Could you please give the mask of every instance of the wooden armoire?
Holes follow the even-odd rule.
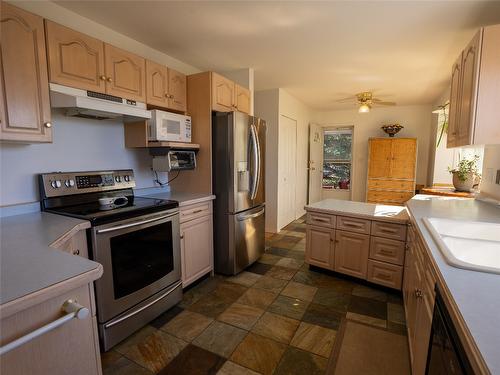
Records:
[[[415,183],[417,148],[417,138],[369,138],[367,188],[366,201],[372,203],[379,203],[393,205],[402,205],[415,195]]]

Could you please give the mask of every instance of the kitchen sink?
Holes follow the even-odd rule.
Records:
[[[500,224],[495,223],[468,221],[438,218],[423,218],[424,223],[431,234],[446,261],[451,265],[459,268],[468,269],[476,271],[500,274]]]

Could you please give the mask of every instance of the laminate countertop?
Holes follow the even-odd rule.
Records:
[[[180,191],[169,191],[171,192],[158,193],[149,195],[145,195],[145,197],[148,197],[160,199],[166,199],[173,200],[179,202],[179,207],[185,206],[202,202],[215,199],[215,195],[208,193],[196,193]]]
[[[100,264],[79,256],[70,254],[63,251],[49,247],[56,242],[63,241],[70,238],[79,231],[90,227],[90,222],[55,214],[39,212],[1,218],[0,225],[1,236],[0,243],[0,306],[4,308],[21,298],[41,291],[78,276],[81,285],[92,281],[102,276],[102,268]]]
[[[305,206],[305,210],[329,214],[358,217],[372,220],[394,222],[406,224],[409,218],[406,208],[401,206],[395,206],[351,201],[331,199],[326,199],[321,201]]]
[[[456,198],[427,195],[417,195],[407,202],[407,207],[417,229],[425,243],[426,247],[438,276],[438,284],[447,290],[452,299],[451,304],[455,305],[458,317],[464,324],[487,366],[492,374],[500,374],[500,358],[499,354],[500,342],[500,275],[456,268],[447,263],[422,220],[425,217],[443,218],[494,223],[500,223],[500,207],[473,199]]]

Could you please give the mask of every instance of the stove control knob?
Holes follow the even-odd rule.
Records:
[[[69,188],[74,186],[75,184],[74,180],[73,179],[69,179],[65,181],[65,186]]]
[[[121,181],[121,176],[116,176],[115,179],[116,182],[120,183]]]
[[[125,175],[124,178],[125,182],[129,182],[130,180],[130,176],[129,175]]]
[[[51,186],[56,189],[61,187],[62,185],[61,181],[59,180],[55,180],[51,182]]]

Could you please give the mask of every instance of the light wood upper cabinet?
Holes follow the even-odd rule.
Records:
[[[450,100],[449,111],[448,123],[447,140],[447,147],[454,147],[457,139],[458,123],[460,115],[459,108],[460,110],[460,88],[462,72],[462,52],[454,64],[452,69],[451,84]]]
[[[212,73],[212,106],[213,110],[224,112],[233,111],[235,108],[235,83],[232,81],[216,73]]]
[[[416,162],[416,139],[407,138],[405,139],[400,139],[392,140],[391,145],[391,149],[392,157],[390,165],[391,170],[390,177],[396,179],[407,179],[411,180],[415,178]]]
[[[187,84],[185,75],[173,69],[168,68],[168,92],[169,96],[168,103],[168,108],[178,111],[182,112],[186,112],[187,108]]]
[[[235,84],[235,105],[237,110],[241,112],[248,113],[249,115],[250,111],[250,104],[251,100],[250,95],[250,90],[241,86],[237,84]]]
[[[366,279],[367,275],[367,271],[369,250],[370,239],[369,235],[337,230],[335,234],[335,271]]]
[[[106,90],[106,80],[104,50],[104,42],[73,30],[53,22],[46,20],[45,24],[50,77],[50,82],[57,83],[63,85],[104,93]]]
[[[500,100],[500,49],[500,25],[493,25],[480,29],[462,53],[458,60],[453,66],[450,99],[450,110],[447,147],[454,147],[477,144],[500,144],[500,120],[498,114],[498,104]]]
[[[1,123],[0,140],[32,142],[48,142],[52,141],[50,106],[43,19],[35,15],[1,1],[1,50],[0,73],[0,117]]]
[[[145,59],[141,57],[129,52],[105,43],[104,47],[105,53],[105,65],[107,85],[106,93],[108,94],[123,97],[129,99],[146,102],[146,68]]]
[[[391,158],[391,149],[392,139],[375,138],[370,140],[369,157],[369,167],[368,178],[378,178],[390,176]]]
[[[168,85],[169,81],[168,76],[168,68],[160,64],[158,64],[149,60],[146,60],[146,85],[147,93],[146,100],[147,104],[163,107],[167,107],[169,102]]]

